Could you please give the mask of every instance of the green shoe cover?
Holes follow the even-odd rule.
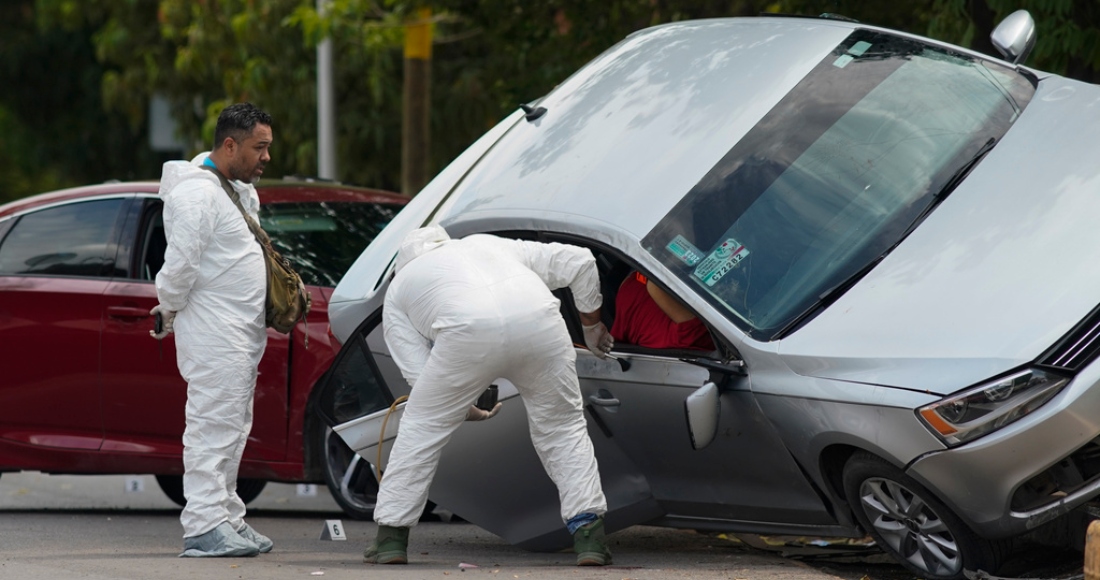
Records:
[[[379,525],[377,534],[373,544],[364,553],[364,562],[378,564],[407,564],[407,550],[409,527],[394,527]]]
[[[604,566],[612,563],[612,557],[608,548],[604,528],[604,521],[601,516],[596,521],[581,527],[574,534],[574,550],[577,555],[577,566]]]

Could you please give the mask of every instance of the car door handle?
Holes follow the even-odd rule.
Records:
[[[107,315],[113,318],[145,318],[151,316],[149,310],[147,309],[135,307],[115,306],[107,307]]]
[[[620,405],[620,400],[613,397],[605,398],[599,395],[589,395],[589,401],[594,405],[604,407],[612,407]]]

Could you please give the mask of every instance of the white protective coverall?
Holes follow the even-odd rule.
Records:
[[[398,527],[415,526],[426,504],[428,491],[445,443],[464,420],[471,405],[493,380],[504,377],[515,385],[527,409],[531,439],[543,465],[559,491],[563,522],[581,513],[604,514],[606,506],[592,444],[587,432],[575,363],[576,353],[552,290],[569,286],[581,312],[594,312],[602,305],[598,274],[592,252],[580,247],[505,239],[485,234],[452,241],[441,227],[432,226],[409,232],[396,258],[397,273],[387,291],[383,312],[384,334],[392,356],[412,388],[380,487],[374,513],[377,524]]]
[[[266,346],[265,316],[266,274],[262,251],[242,216],[213,173],[200,168],[205,152],[189,162],[175,161],[164,163],[159,194],[165,203],[163,213],[167,242],[165,261],[155,280],[159,302],[177,313],[174,324],[178,369],[187,383],[186,426],[183,437],[184,487],[187,504],[180,516],[185,538],[201,535],[228,521],[237,530],[244,525],[245,506],[236,493],[237,473],[251,426],[258,364]],[[255,217],[260,206],[254,186],[232,181],[246,210]]]

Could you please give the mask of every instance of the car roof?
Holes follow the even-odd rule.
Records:
[[[407,196],[384,190],[360,187],[325,181],[300,179],[262,180],[256,186],[261,203],[328,202],[353,202],[404,205],[411,199]],[[156,195],[159,189],[159,181],[108,182],[65,189],[30,196],[0,206],[0,218],[36,208],[67,201],[123,194],[145,194]]]
[[[517,214],[564,231],[617,231],[640,240],[766,113],[853,30],[852,23],[818,19],[755,17],[678,22],[646,29],[631,35],[575,73],[537,103],[548,111],[534,121],[522,121],[510,129],[458,185],[440,219],[453,235],[467,233],[463,221],[500,219],[503,225]],[[587,216],[599,216],[601,224],[593,223]]]
[[[494,227],[504,231],[518,226],[575,233],[602,232],[596,239],[621,236],[639,241],[792,89],[854,30],[866,29],[919,40],[930,45],[950,46],[933,40],[896,31],[839,20],[771,16],[687,21],[661,25],[634,33],[570,76],[536,104],[547,109],[543,116],[513,125],[455,188],[437,219],[455,236]],[[953,50],[990,59],[954,46]]]

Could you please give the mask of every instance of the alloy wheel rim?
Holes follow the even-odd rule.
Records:
[[[959,572],[962,564],[957,542],[947,525],[931,507],[921,497],[895,481],[882,478],[869,478],[861,484],[860,491],[861,504],[875,531],[891,548],[909,563],[930,574],[941,576],[953,576]]]
[[[338,492],[343,500],[358,510],[373,510],[375,506],[377,487],[368,484],[367,478],[375,482],[373,466],[349,449],[330,427],[326,430],[325,441],[326,456],[325,469],[329,471],[332,481],[338,482]]]

